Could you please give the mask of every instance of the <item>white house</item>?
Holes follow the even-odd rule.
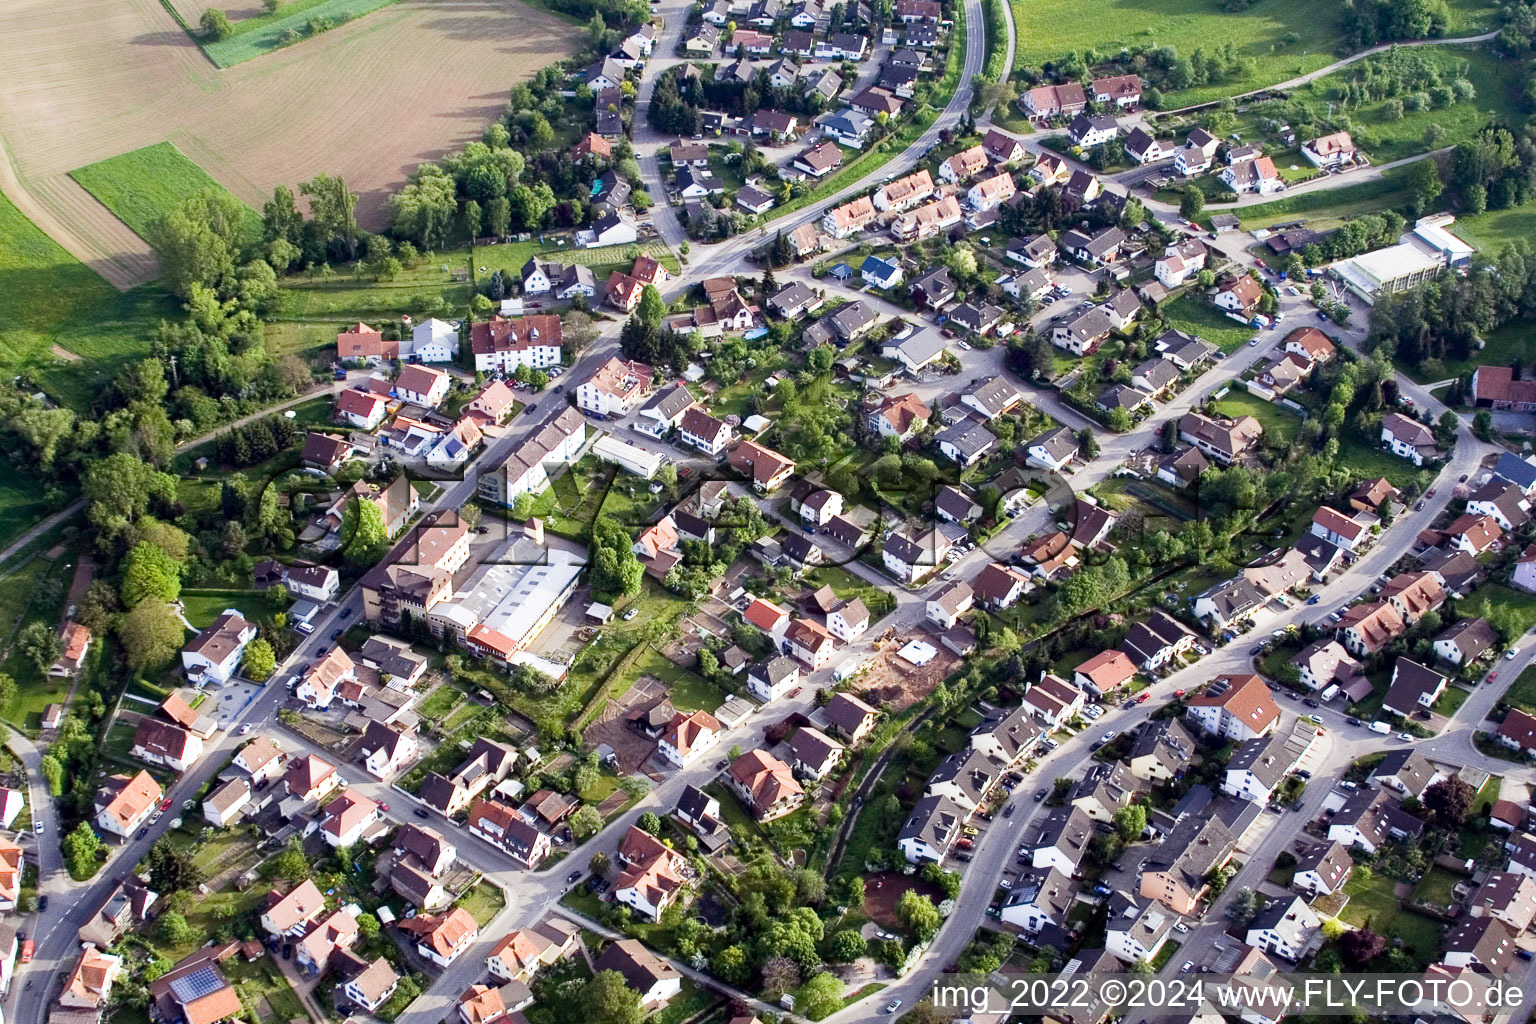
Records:
[[[1191,176],[1205,172],[1212,164],[1220,141],[1204,129],[1197,127],[1190,132],[1183,147],[1175,154],[1174,169],[1180,176]]]
[[[1029,442],[1026,449],[1027,460],[1029,464],[1053,471],[1060,471],[1075,459],[1079,451],[1079,443],[1075,434],[1070,428],[1062,426],[1048,431],[1036,437]]]
[[[448,323],[434,318],[430,318],[413,327],[410,357],[422,363],[446,363],[457,359],[460,340],[459,330]]]
[[[1245,938],[1249,945],[1265,950],[1293,963],[1300,959],[1321,927],[1321,919],[1300,896],[1273,900],[1250,922]]]
[[[1421,466],[1427,461],[1432,461],[1440,455],[1433,430],[1424,424],[1398,413],[1390,413],[1382,418],[1380,443],[1391,450],[1393,454],[1410,461],[1417,466]]]
[[[722,733],[721,723],[713,716],[701,710],[688,714],[678,711],[658,742],[658,751],[664,759],[678,767],[686,767],[718,744]]]
[[[447,395],[451,379],[447,374],[434,368],[413,364],[404,368],[395,382],[395,394],[403,401],[432,408],[440,404]]]
[[[327,844],[334,848],[350,847],[356,844],[373,824],[381,819],[382,813],[377,803],[359,793],[347,792],[328,803],[322,810],[323,818],[321,828],[322,835]]]
[[[416,759],[418,743],[414,729],[403,729],[396,725],[389,725],[371,720],[363,735],[360,748],[366,770],[377,778],[388,779]]]
[[[1276,170],[1271,157],[1260,156],[1251,159],[1241,160],[1223,169],[1219,176],[1220,180],[1238,193],[1257,193],[1261,195],[1271,194],[1284,189],[1284,183]]]
[[[767,703],[780,697],[800,684],[800,666],[796,660],[779,654],[755,664],[748,671],[747,685],[749,693],[758,700]]]
[[[257,628],[234,609],[227,609],[181,651],[182,664],[188,681],[200,686],[211,683],[219,685],[229,681],[235,674],[248,644],[257,637]]]
[[[1198,239],[1187,239],[1167,248],[1163,256],[1158,259],[1154,267],[1156,279],[1169,289],[1179,287],[1205,267],[1207,259],[1206,247]]]

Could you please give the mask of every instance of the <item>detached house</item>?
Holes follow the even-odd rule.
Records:
[[[1272,731],[1279,724],[1280,712],[1268,688],[1258,675],[1219,675],[1203,693],[1187,698],[1185,716],[1208,735],[1241,741],[1255,739]]]

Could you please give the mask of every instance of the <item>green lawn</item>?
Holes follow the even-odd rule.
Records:
[[[396,0],[291,0],[275,12],[235,22],[231,36],[221,41],[204,41],[194,25],[189,30],[212,62],[223,69],[280,48],[282,35],[290,29],[308,38],[307,22],[312,18],[323,17],[338,25],[389,5]]]
[[[205,591],[184,591],[181,596],[187,620],[200,629],[206,628],[226,609],[235,608],[252,621],[266,621],[270,619],[271,609],[264,596],[252,591],[215,590]]]
[[[1363,478],[1385,477],[1400,488],[1419,475],[1420,470],[1407,460],[1396,456],[1381,448],[1372,437],[1360,435],[1353,431],[1345,431],[1340,438],[1339,456],[1341,464],[1349,467]]]
[[[1508,705],[1536,714],[1536,665],[1527,668],[1508,688],[1501,699]]]
[[[0,376],[7,380],[24,373],[37,387],[78,412],[85,412],[123,366],[147,355],[157,321],[175,316],[175,302],[156,286],[144,286],[122,294],[55,243],[0,194],[0,336]],[[13,527],[13,520],[28,512],[39,511],[40,497],[31,484],[14,480],[15,474],[5,474],[9,479],[0,489],[0,531]]]
[[[1426,900],[1441,906],[1449,906],[1457,901],[1453,890],[1458,881],[1458,877],[1441,868],[1431,867],[1414,889],[1413,895],[1415,899]]]
[[[1301,425],[1301,418],[1286,408],[1254,395],[1234,383],[1231,391],[1215,405],[1216,411],[1222,415],[1235,418],[1246,415],[1253,416],[1262,424],[1267,438],[1280,437],[1288,443],[1294,438]]]
[[[1164,311],[1170,327],[1194,334],[1217,346],[1224,352],[1231,353],[1248,342],[1256,333],[1254,328],[1240,324],[1206,301],[1197,290],[1185,293],[1166,306]]]
[[[1464,616],[1481,616],[1512,638],[1518,637],[1536,625],[1536,596],[1501,584],[1487,583],[1479,587],[1468,597],[1458,603],[1458,611]]]
[[[39,557],[33,559],[15,573],[0,580],[0,590],[7,595],[0,607],[6,617],[0,621],[0,648],[4,647],[19,629],[34,622],[44,623],[51,629],[57,628],[73,573],[75,559],[68,557],[55,560]],[[42,714],[46,706],[63,700],[68,691],[69,679],[47,676],[18,650],[11,649],[0,668],[16,682],[16,695],[9,705],[0,709],[4,719],[33,735],[40,729]],[[93,644],[83,670],[89,678],[103,670],[101,651],[103,644]],[[45,580],[57,597],[46,597],[39,587]]]
[[[1518,360],[1526,366],[1536,357],[1536,325],[1527,319],[1519,318],[1492,330],[1484,337],[1485,347],[1475,352],[1466,361],[1444,360],[1443,370],[1436,370],[1432,376],[1441,379],[1472,373],[1480,364],[1507,366]],[[1528,229],[1536,233],[1536,211],[1529,211]],[[1466,221],[1458,220],[1451,228],[1470,239],[1470,234],[1461,230]],[[1501,247],[1501,243],[1494,243],[1495,248]],[[1517,213],[1512,210],[1499,213]]]
[[[488,881],[482,881],[473,886],[457,903],[473,916],[480,928],[484,929],[505,906],[505,896],[500,887]]]
[[[658,651],[649,650],[635,662],[632,674],[634,678],[648,675],[661,680],[667,684],[669,694],[676,708],[683,711],[703,710],[711,713],[723,703],[726,696],[720,689],[694,673],[678,666]]]
[[[829,584],[840,599],[848,601],[859,597],[870,611],[872,625],[895,608],[895,599],[888,591],[871,585],[841,566],[821,566],[807,573],[805,578],[807,585],[814,587]]]
[[[1374,873],[1368,881],[1361,883],[1357,875],[1353,875],[1346,883],[1344,891],[1352,898],[1341,916],[1345,922],[1356,927],[1367,927],[1391,940],[1401,938],[1421,965],[1431,962],[1438,951],[1441,927],[1433,920],[1402,908],[1394,893],[1395,879]]]
[[[1405,168],[1383,171],[1381,178],[1332,189],[1320,189],[1268,202],[1234,209],[1243,230],[1248,231],[1298,219],[1298,215],[1304,215],[1308,226],[1320,230],[1335,226],[1345,220],[1364,214],[1405,206],[1412,199],[1411,190],[1400,184],[1400,174]],[[1222,207],[1209,208],[1208,213],[1222,212]]]
[[[145,237],[151,224],[187,200],[209,191],[226,192],[220,184],[168,141],[116,156],[72,171],[69,175],[140,236]],[[261,222],[256,212],[244,207],[244,240],[253,245],[260,238]]]
[[[1481,249],[1496,251],[1515,241],[1527,241],[1536,234],[1536,206],[1527,205],[1500,210],[1491,210],[1472,217],[1458,217],[1452,230],[1460,237]],[[1501,328],[1491,333],[1488,339],[1491,348],[1494,339],[1508,328]]]
[[[299,998],[269,955],[249,964],[240,957],[232,958],[221,966],[244,1002],[257,1007],[263,1021],[278,1022],[307,1019],[307,1014]],[[265,1012],[260,1009],[264,1002]]]
[[[1432,123],[1444,130],[1439,146],[1452,146],[1473,136],[1490,123],[1519,123],[1523,118],[1519,105],[1519,85],[1514,66],[1482,47],[1419,47],[1408,51],[1416,58],[1425,58],[1441,65],[1449,82],[1464,68],[1465,76],[1475,86],[1476,94],[1472,101],[1443,108],[1406,112],[1396,121],[1387,121],[1382,114],[1387,99],[1349,108],[1349,115],[1357,128],[1356,136],[1365,135],[1371,142],[1363,146],[1376,164],[1387,163],[1429,151],[1423,136]],[[1364,69],[1365,61],[1319,80],[1292,94],[1292,99],[1309,100],[1319,107],[1342,100],[1342,87]],[[1302,167],[1311,172],[1311,166],[1302,161]]]

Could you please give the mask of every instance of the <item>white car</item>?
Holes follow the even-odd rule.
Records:
[[[1520,647],[1512,647],[1505,653],[1505,660],[1512,660],[1520,654]]]

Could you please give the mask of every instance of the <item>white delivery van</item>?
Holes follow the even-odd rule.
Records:
[[[1341,688],[1336,684],[1332,684],[1322,691],[1319,698],[1324,702],[1332,701],[1338,694]]]
[[[1389,723],[1381,721],[1376,721],[1369,724],[1370,730],[1376,733],[1384,735],[1390,734],[1391,728]]]

